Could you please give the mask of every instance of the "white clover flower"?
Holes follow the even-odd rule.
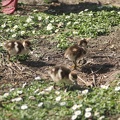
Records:
[[[18,35],[14,34],[12,36],[13,38],[17,36]]]
[[[28,109],[28,106],[25,104],[21,106],[22,111],[23,110]]]
[[[21,35],[24,35],[25,33],[25,31],[21,31]]]
[[[87,118],[91,117],[91,112],[85,112],[85,118]]]
[[[59,97],[56,97],[56,102],[59,102],[61,100],[61,96],[57,96]]]
[[[9,96],[9,93],[4,93],[3,97],[5,97],[5,98]]]
[[[77,115],[72,115],[71,120],[75,120],[77,117]]]
[[[72,106],[72,110],[75,110],[81,107],[82,107],[82,105],[78,105],[76,104]]]
[[[115,89],[115,91],[120,91],[120,86],[116,86]]]
[[[42,77],[39,76],[35,77],[35,80],[41,80],[41,78]]]
[[[91,108],[86,108],[85,111],[87,112],[89,112],[93,109]]]
[[[50,22],[47,26],[47,30],[49,31],[53,29],[53,26]]]
[[[53,88],[53,86],[51,86],[49,87],[44,90],[50,92]]]
[[[10,32],[14,32],[16,30],[14,29],[10,29]]]
[[[65,106],[66,104],[66,102],[60,102],[60,106]]]
[[[3,28],[7,27],[6,26],[5,22],[3,25],[0,26]]]
[[[81,115],[81,111],[79,110],[75,111],[74,114],[78,116],[79,115]]]
[[[104,116],[102,116],[98,118],[98,120],[102,120],[106,117]]]
[[[109,85],[101,85],[100,87],[103,89],[108,89]]]
[[[120,11],[117,13],[120,14]]]
[[[60,91],[55,91],[55,94],[58,95],[60,94]]]
[[[83,14],[83,11],[82,11],[80,12],[79,13],[79,14]]]
[[[18,27],[18,25],[16,25],[12,28],[15,29],[19,28]]]
[[[16,98],[15,98],[10,101],[14,102],[18,102],[22,100],[24,100],[20,97]]]
[[[22,90],[18,90],[17,92],[18,94],[22,94],[24,92]]]
[[[43,106],[43,102],[40,102],[38,105],[38,107],[42,107]]]
[[[82,94],[85,95],[88,93],[88,89],[84,90],[83,89]]]

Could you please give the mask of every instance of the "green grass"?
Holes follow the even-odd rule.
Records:
[[[33,82],[28,86],[26,86],[22,88],[18,88],[14,89],[10,92],[9,91],[7,96],[6,97],[4,93],[1,97],[0,95],[2,106],[1,108],[0,106],[0,119],[3,120],[3,119],[7,120],[11,119],[24,120],[47,120],[45,119],[52,120],[59,120],[70,119],[75,113],[77,111],[79,115],[74,116],[79,120],[84,120],[89,118],[85,118],[86,110],[86,108],[90,108],[88,110],[91,115],[90,116],[92,119],[97,120],[102,116],[106,117],[103,119],[107,119],[108,116],[117,115],[115,114],[120,114],[120,106],[119,102],[120,98],[119,90],[115,90],[116,87],[100,88],[95,88],[83,90],[78,90],[65,92],[62,90],[56,90],[52,89],[54,83],[50,82],[49,83],[42,80],[41,81],[37,81]],[[23,110],[20,106],[27,105],[27,108]],[[19,101],[15,101],[18,97],[22,99]],[[84,95],[82,91],[88,91]]]

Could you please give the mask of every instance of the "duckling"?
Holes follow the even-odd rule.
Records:
[[[67,49],[65,52],[64,57],[68,59],[74,63],[74,69],[76,69],[77,65],[77,60],[78,60],[84,57],[87,51],[87,43],[86,39],[84,39],[80,41],[79,44],[75,44],[71,46],[68,48]]]
[[[71,72],[71,70],[63,66],[56,66],[51,69],[50,70],[48,73],[54,82],[55,82],[54,87],[54,89],[56,84],[59,85],[64,85],[65,88],[65,85],[71,86],[72,85],[77,84],[77,74]]]
[[[10,60],[10,57],[16,55],[20,55],[28,53],[31,49],[32,50],[31,46],[31,42],[27,40],[23,40],[25,41],[8,41],[4,43],[3,47],[7,52],[8,56],[8,60]]]

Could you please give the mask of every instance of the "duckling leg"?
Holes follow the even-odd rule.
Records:
[[[76,61],[73,61],[74,65],[74,70],[76,70],[77,66],[77,65]]]

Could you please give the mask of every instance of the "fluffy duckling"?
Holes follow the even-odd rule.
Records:
[[[3,46],[6,51],[7,51],[8,55],[8,60],[10,60],[10,57],[16,55],[20,55],[28,53],[31,49],[32,50],[31,46],[31,42],[27,40],[23,40],[25,41],[9,41],[5,42]]]
[[[77,74],[71,72],[71,70],[63,66],[56,66],[52,68],[51,68],[49,72],[48,73],[54,82],[55,82],[54,86],[54,88],[56,84],[59,85],[64,85],[65,88],[65,85],[69,85],[68,86],[72,85],[77,84]]]
[[[80,41],[79,44],[77,44],[73,45],[68,48],[67,49],[65,52],[64,57],[68,59],[74,63],[74,69],[76,69],[77,65],[77,60],[78,60],[84,57],[87,51],[87,43],[86,39],[84,39]]]

